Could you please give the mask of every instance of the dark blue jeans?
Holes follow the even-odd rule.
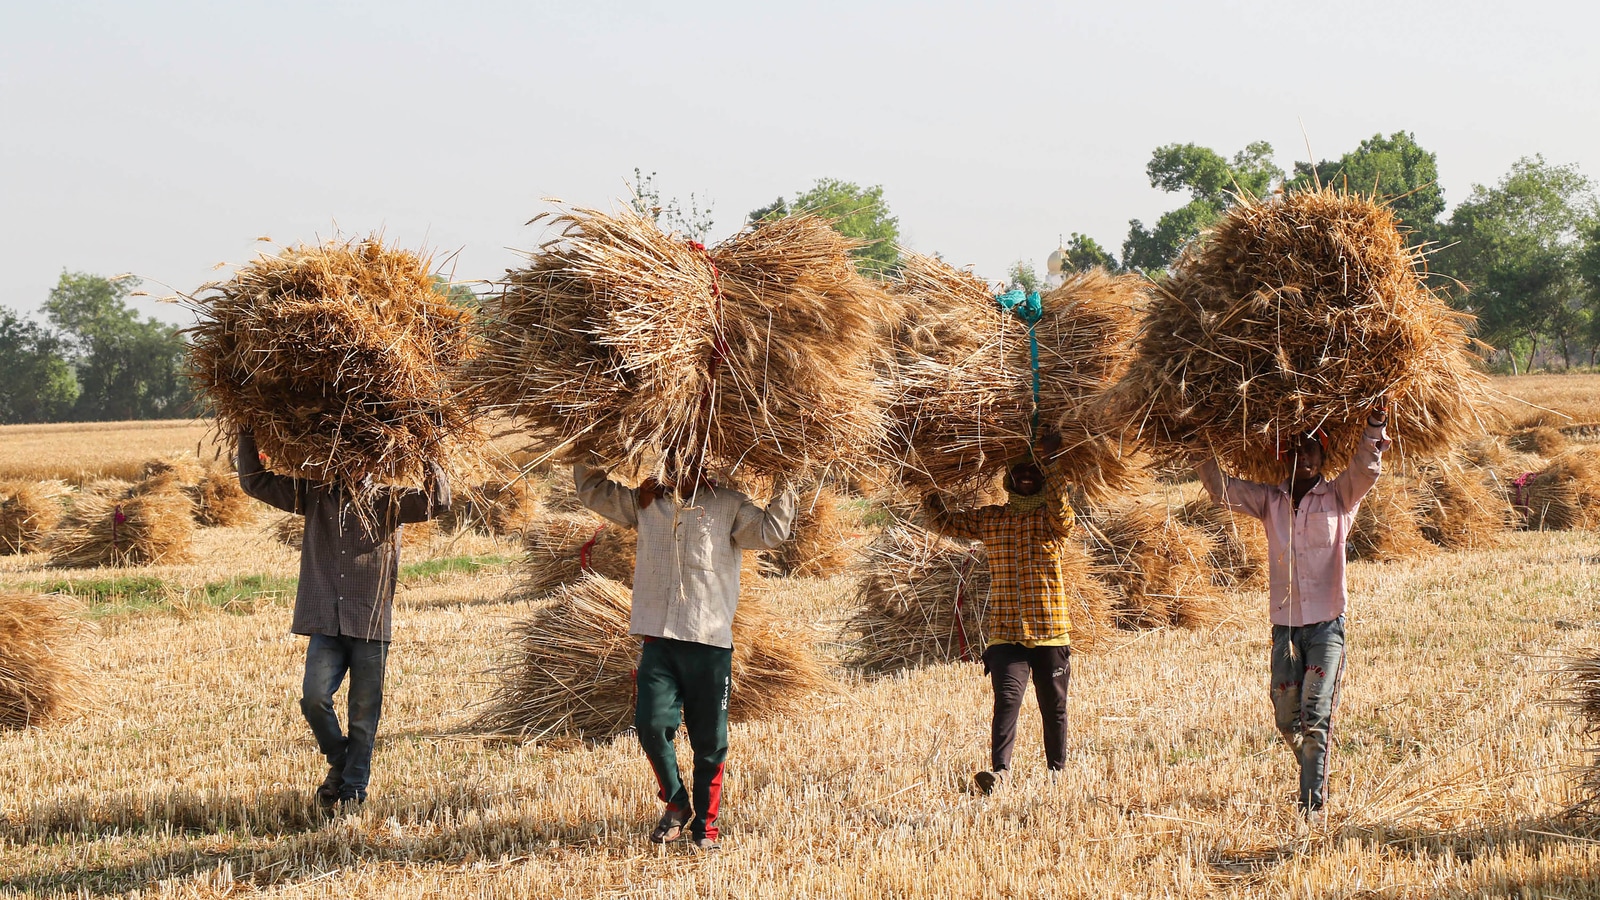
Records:
[[[330,779],[343,773],[337,788],[339,800],[365,800],[376,733],[380,719],[388,642],[347,637],[312,634],[308,645],[301,703],[302,711],[330,765]],[[342,730],[332,699],[348,672],[350,682],[348,701],[348,735]]]
[[[1324,805],[1328,755],[1331,743],[1333,722],[1342,677],[1345,648],[1344,621],[1342,616],[1331,621],[1295,627],[1276,625],[1272,626],[1271,693],[1277,727],[1300,764],[1299,802],[1306,811],[1317,811]]]

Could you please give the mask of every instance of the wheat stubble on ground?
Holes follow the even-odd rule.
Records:
[[[1585,742],[1568,710],[1552,705],[1560,656],[1595,644],[1600,534],[1512,534],[1503,548],[1352,567],[1351,661],[1339,717],[1329,822],[1308,830],[1292,814],[1292,764],[1271,726],[1265,688],[1266,624],[1263,594],[1236,595],[1229,618],[1215,628],[1118,634],[1104,650],[1074,658],[1071,761],[1059,781],[1046,778],[1031,700],[1024,716],[1016,784],[993,798],[973,797],[964,786],[986,759],[989,691],[977,665],[942,665],[879,681],[850,680],[807,715],[734,727],[726,790],[726,852],[708,859],[643,839],[658,810],[650,775],[630,735],[605,744],[506,742],[460,732],[491,690],[490,675],[508,625],[531,609],[504,598],[512,584],[514,545],[468,536],[435,538],[406,561],[477,559],[476,571],[412,569],[398,596],[397,631],[371,801],[360,815],[324,824],[305,801],[322,770],[297,706],[304,639],[288,635],[289,607],[282,591],[297,558],[270,539],[273,514],[245,527],[203,530],[191,565],[71,574],[86,583],[117,574],[152,578],[171,587],[155,605],[104,605],[95,623],[99,700],[89,715],[46,729],[0,733],[0,891],[13,895],[144,896],[912,897],[1211,896],[1280,897],[1600,896],[1600,832],[1566,812],[1578,798],[1563,768],[1585,763]],[[797,619],[829,630],[849,615],[852,584],[847,577],[783,581],[774,601]],[[36,586],[59,577],[35,555],[0,560],[0,582]],[[232,581],[264,587],[208,603],[207,586]]]

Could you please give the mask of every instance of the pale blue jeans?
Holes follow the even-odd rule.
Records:
[[[1299,803],[1307,813],[1321,809],[1326,798],[1327,763],[1343,668],[1345,649],[1344,617],[1303,626],[1272,626],[1271,695],[1277,727],[1291,750],[1295,753],[1300,766]]]

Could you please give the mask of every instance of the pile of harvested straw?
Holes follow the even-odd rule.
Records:
[[[1481,549],[1499,546],[1502,532],[1510,528],[1515,517],[1511,506],[1503,494],[1488,485],[1476,474],[1447,461],[1427,467],[1419,481],[1416,499],[1422,534],[1430,541],[1449,549]]]
[[[1592,529],[1600,526],[1600,468],[1588,453],[1569,452],[1560,455],[1543,468],[1513,484],[1513,503],[1523,520],[1523,527],[1532,530]]]
[[[1424,536],[1417,512],[1417,502],[1407,482],[1392,476],[1383,476],[1360,503],[1346,546],[1350,559],[1390,562],[1418,557],[1432,550],[1434,545]]]
[[[230,527],[247,524],[255,519],[256,505],[240,486],[237,476],[231,472],[219,470],[206,470],[191,490],[196,523],[208,527]]]
[[[426,260],[410,252],[388,248],[376,238],[291,247],[274,256],[264,255],[240,269],[230,281],[206,285],[192,301],[200,322],[190,330],[189,370],[198,392],[211,404],[220,429],[251,428],[273,471],[361,491],[364,475],[376,484],[422,484],[430,462],[452,467],[474,448],[479,436],[472,405],[453,401],[450,374],[474,353],[470,313],[448,301]]]
[[[1175,512],[1178,523],[1204,531],[1212,541],[1207,559],[1211,567],[1213,582],[1219,586],[1249,588],[1261,588],[1267,585],[1270,560],[1265,530],[1259,521],[1247,516],[1237,515],[1203,495],[1186,503]]]
[[[56,527],[63,515],[63,488],[53,483],[42,483],[23,481],[0,482],[0,554],[30,553],[42,549],[49,533]]]
[[[87,698],[88,684],[80,644],[88,629],[66,597],[7,591],[0,594],[0,728],[13,729],[45,724],[81,707]]]
[[[1001,308],[986,284],[935,259],[908,254],[893,292],[903,301],[903,314],[895,338],[895,395],[890,412],[890,453],[905,478],[915,486],[959,494],[972,483],[990,480],[1013,460],[1028,455],[1034,430],[1034,383],[1028,327],[1018,316]],[[1063,478],[1095,497],[1123,488],[1133,472],[1106,420],[1084,414],[1097,397],[1122,374],[1144,292],[1141,280],[1097,270],[1076,274],[1042,298],[1042,317],[1035,326],[1039,366],[1038,431],[1059,430],[1064,444],[1051,460]]]
[[[852,529],[839,512],[839,496],[824,486],[802,493],[790,537],[776,549],[763,556],[777,574],[785,576],[830,577],[844,571],[856,555],[851,540]]]
[[[1569,695],[1565,702],[1577,713],[1581,730],[1590,738],[1600,734],[1600,649],[1587,649],[1580,655],[1566,659],[1565,673]],[[1600,806],[1600,758],[1594,763],[1579,770],[1586,804],[1592,807]]]
[[[1201,240],[1187,248],[1158,290],[1127,375],[1114,391],[1114,404],[1131,433],[1161,452],[1209,448],[1234,475],[1274,483],[1285,475],[1283,456],[1296,433],[1319,426],[1329,437],[1328,474],[1346,467],[1360,441],[1370,404],[1386,395],[1398,450],[1424,456],[1447,449],[1476,427],[1486,383],[1469,350],[1468,317],[1453,310],[1423,284],[1421,259],[1401,235],[1391,210],[1359,196],[1324,189],[1240,202]]]
[[[1082,521],[1085,546],[1094,560],[1094,575],[1110,587],[1113,600],[1113,620],[1119,628],[1138,629],[1170,626],[1193,627],[1215,623],[1225,615],[1222,601],[1216,590],[1208,563],[1213,545],[1205,531],[1181,523],[1164,508],[1145,502],[1136,502]]]
[[[987,642],[983,621],[991,578],[983,546],[954,541],[906,523],[889,529],[869,546],[859,566],[862,576],[856,593],[860,609],[844,626],[854,646],[846,662],[852,667],[877,674],[936,663],[979,658]],[[1092,650],[1108,635],[1111,599],[1105,587],[1092,576],[1089,556],[1072,544],[1062,566],[1066,587],[1073,594],[1071,643],[1075,650]]]
[[[850,466],[882,442],[884,389],[872,366],[882,351],[877,329],[892,302],[857,272],[850,251],[856,246],[819,218],[803,215],[762,222],[707,250],[660,231],[652,221],[633,213],[573,209],[547,218],[561,233],[532,254],[528,266],[511,272],[485,305],[487,353],[466,371],[480,401],[524,417],[541,447],[571,460],[597,453],[600,464],[612,472],[662,476],[667,451],[702,456],[710,468],[737,482],[760,476],[808,477],[839,464]]]
[[[629,635],[630,592],[624,584],[591,574],[554,592],[532,618],[513,626],[513,642],[503,666],[496,673],[498,686],[485,711],[470,727],[475,730],[535,737],[553,734],[571,734],[600,739],[620,733],[632,724],[634,708],[633,672],[639,658],[639,639]],[[788,626],[769,608],[759,591],[742,590],[733,626],[733,688],[728,709],[731,722],[794,714],[804,709],[809,698],[833,686],[813,652],[811,636],[804,629]]]
[[[198,483],[207,471],[193,454],[181,453],[148,461],[143,465],[140,476],[141,480],[156,478],[169,479],[179,485],[193,485]]]
[[[1526,428],[1509,434],[1506,438],[1506,445],[1512,450],[1524,453],[1531,453],[1543,457],[1554,457],[1567,448],[1569,441],[1566,435],[1556,428],[1542,425]]]
[[[546,514],[533,520],[523,533],[525,579],[522,583],[522,591],[526,597],[538,597],[580,580],[585,570],[630,587],[634,573],[637,536],[636,531],[611,523],[591,512]]]
[[[514,474],[504,478],[485,482],[459,491],[454,496],[452,506],[448,513],[440,518],[440,525],[450,530],[472,528],[491,535],[504,536],[521,535],[539,515],[539,501],[527,480]]]
[[[71,511],[47,540],[50,566],[74,568],[184,562],[189,559],[193,526],[191,500],[168,480],[158,477],[133,486],[120,497],[100,494],[81,494],[75,499]]]

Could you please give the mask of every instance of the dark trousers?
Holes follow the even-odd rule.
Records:
[[[1345,651],[1344,620],[1342,616],[1331,621],[1296,627],[1277,625],[1272,626],[1271,693],[1277,727],[1300,764],[1299,801],[1302,807],[1313,812],[1324,805],[1328,757],[1343,668]]]
[[[308,645],[301,703],[302,711],[330,765],[330,778],[343,774],[337,789],[340,800],[365,799],[369,779],[372,754],[381,711],[388,642],[347,637],[312,634]],[[342,730],[332,699],[348,672],[350,682],[348,701],[348,735]]]
[[[724,764],[728,748],[728,704],[730,695],[732,649],[653,637],[644,643],[636,675],[637,693],[635,724],[640,743],[652,767],[660,789],[660,797],[673,812],[694,814],[689,828],[693,837],[716,838]],[[680,722],[685,726],[693,756],[693,802],[680,777],[674,741]]]
[[[1063,769],[1066,761],[1067,697],[1070,674],[1070,648],[1066,646],[1042,646],[1030,648],[1017,643],[998,643],[987,648],[982,657],[986,672],[990,675],[994,693],[994,706],[991,749],[993,771],[1009,770],[1016,737],[1017,722],[1031,672],[1036,697],[1043,721],[1043,736],[1048,767],[1052,770]]]

